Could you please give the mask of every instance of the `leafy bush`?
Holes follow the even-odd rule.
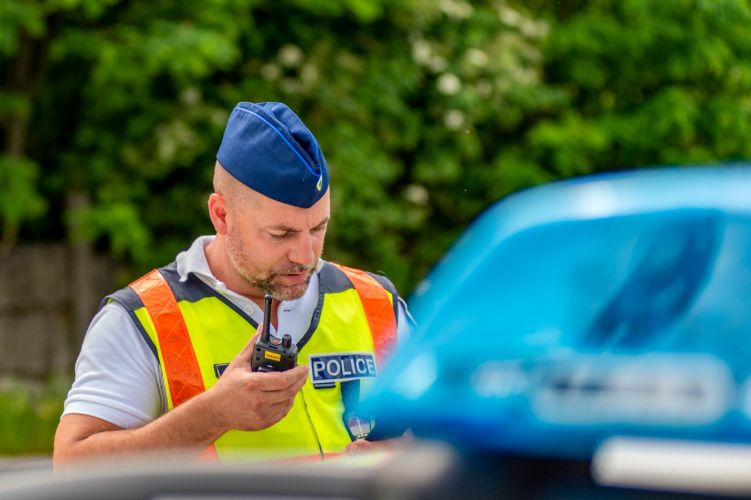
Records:
[[[710,163],[751,157],[751,39],[747,35],[751,14],[750,0],[470,0],[203,0],[199,2],[87,0],[49,1],[6,0],[0,20],[0,67],[8,67],[0,86],[0,120],[7,148],[0,152],[0,251],[19,236],[40,239],[81,238],[96,242],[133,265],[131,277],[168,261],[196,235],[211,231],[204,204],[211,186],[211,169],[228,113],[238,100],[287,102],[316,133],[331,167],[333,216],[325,257],[388,274],[404,294],[408,293],[472,219],[496,200],[510,192],[555,179],[608,170],[661,164]],[[76,208],[68,202],[80,193],[89,201]]]
[[[63,403],[71,381],[56,376],[42,386],[34,386],[16,381],[5,381],[0,387],[0,427],[3,431],[0,435],[0,455],[45,454],[52,452],[54,433],[62,411]]]

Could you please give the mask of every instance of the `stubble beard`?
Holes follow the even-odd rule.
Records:
[[[254,276],[245,270],[237,269],[239,274],[246,284],[264,293],[271,293],[274,298],[280,301],[287,300],[294,300],[303,296],[309,284],[315,266],[293,265],[293,267],[271,271],[262,278],[260,274]],[[304,282],[294,285],[285,285],[275,281],[279,275],[291,273],[302,273],[308,272]]]
[[[270,270],[265,270],[249,262],[246,254],[243,253],[237,242],[237,235],[229,234],[227,248],[230,261],[236,272],[247,285],[264,294],[271,293],[274,299],[281,301],[294,300],[303,296],[317,266],[290,263],[286,266]],[[276,281],[281,274],[307,273],[304,282],[294,285],[285,285]]]

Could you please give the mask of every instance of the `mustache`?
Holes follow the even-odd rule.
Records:
[[[292,265],[281,268],[276,269],[272,271],[272,275],[289,274],[295,274],[307,272],[312,272],[316,268],[315,264],[308,265],[300,264],[292,264]]]

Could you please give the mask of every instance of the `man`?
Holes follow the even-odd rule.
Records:
[[[270,458],[327,453],[370,446],[369,442],[357,439],[367,434],[369,421],[357,417],[351,410],[363,384],[371,380],[396,341],[397,330],[404,331],[409,315],[388,279],[320,260],[330,214],[327,164],[315,138],[294,112],[281,103],[239,103],[231,113],[216,160],[213,192],[207,204],[216,235],[200,237],[170,265],[156,270],[107,298],[90,325],[76,367],[76,377],[56,433],[54,457],[56,465],[74,459],[157,450],[192,450],[221,458],[248,451]],[[250,362],[262,320],[264,294],[272,293],[271,335],[279,338],[288,333],[299,350],[299,366],[283,372],[252,372]]]

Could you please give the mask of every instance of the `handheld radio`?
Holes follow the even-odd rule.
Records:
[[[277,339],[271,339],[270,334],[272,295],[268,292],[265,296],[265,306],[263,324],[263,330],[260,338],[256,342],[253,355],[251,359],[251,365],[252,371],[264,372],[285,371],[290,369],[296,366],[298,350],[297,346],[292,342],[292,338],[289,334],[285,334],[280,341]]]

